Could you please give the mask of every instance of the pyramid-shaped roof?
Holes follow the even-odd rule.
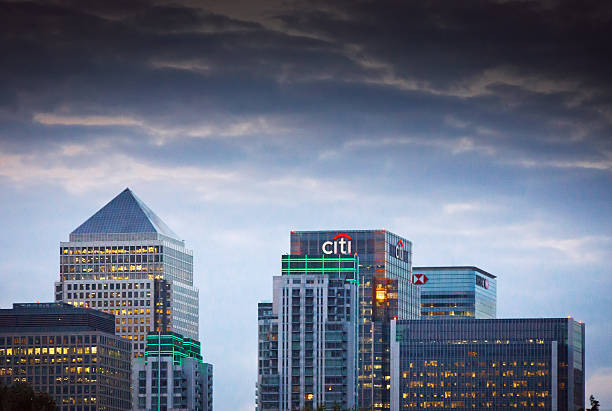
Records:
[[[128,188],[127,188],[118,195],[92,216],[72,232],[71,235],[96,234],[124,234],[157,233],[178,240],[179,238],[167,225]]]

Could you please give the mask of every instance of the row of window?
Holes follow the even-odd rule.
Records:
[[[66,290],[70,291],[73,290],[77,291],[98,290],[121,290],[144,289],[149,289],[152,287],[150,282],[131,283],[133,282],[110,283],[104,282],[106,283],[66,283]]]
[[[100,254],[130,254],[159,253],[163,253],[163,246],[111,246],[107,247],[101,246],[103,247],[60,247],[60,255],[82,255],[93,254],[91,255]]]

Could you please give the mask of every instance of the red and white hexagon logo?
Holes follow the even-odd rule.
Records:
[[[412,279],[412,283],[415,285],[423,285],[429,280],[427,276],[424,274],[413,274]]]

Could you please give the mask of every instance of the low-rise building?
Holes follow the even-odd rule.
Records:
[[[34,390],[49,393],[56,403],[59,411],[91,411],[95,410],[122,411],[131,409],[130,390],[130,378],[131,342],[115,335],[115,319],[113,315],[89,309],[78,308],[62,303],[29,303],[25,304],[14,304],[12,309],[0,309],[0,385],[9,385],[19,382],[28,382]]]
[[[451,319],[391,321],[391,411],[431,408],[453,408],[459,410],[486,410],[515,409],[562,410],[577,411],[585,406],[584,352],[585,330],[584,325],[569,318],[544,318],[540,319],[467,319],[460,321]]]

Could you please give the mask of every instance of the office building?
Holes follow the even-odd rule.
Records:
[[[274,315],[273,302],[262,302],[258,304],[258,372],[256,398],[257,411],[278,411],[280,406],[280,379],[278,367],[278,315]]]
[[[213,376],[211,364],[203,363],[200,343],[172,332],[158,332],[148,334],[145,355],[134,360],[134,368],[132,386],[133,411],[156,410],[173,410],[212,411],[212,400],[213,396],[212,383]]]
[[[496,297],[497,283],[496,276],[476,267],[469,266],[449,267],[413,267],[413,276],[425,275],[426,281],[418,286],[421,293],[421,315],[423,319],[446,318],[472,318],[487,319],[496,318]]]
[[[69,241],[60,243],[60,281],[55,283],[55,299],[79,307],[91,308],[114,314],[116,319],[115,329],[117,334],[133,341],[133,356],[143,356],[145,348],[145,336],[152,331],[174,331],[193,339],[198,339],[198,291],[193,284],[193,261],[192,252],[185,248],[185,243],[128,188],[118,195],[70,234]]]
[[[0,309],[0,385],[9,385],[20,382],[27,382],[36,391],[48,392],[55,401],[60,411],[91,411],[95,410],[122,411],[131,410],[130,383],[131,342],[115,335],[115,319],[113,315],[60,303],[42,303],[38,304],[14,304],[12,309]]]
[[[391,410],[434,408],[452,408],[460,410],[471,410],[532,409],[577,411],[585,406],[584,344],[585,340],[585,325],[570,318],[542,319],[436,319],[425,321],[392,321],[391,328],[392,339],[391,356]]]
[[[352,409],[357,402],[357,359],[359,259],[356,255],[324,255],[313,257],[306,255],[283,255],[282,260],[282,275],[273,278],[273,303],[259,303],[259,354],[257,396],[257,411],[277,410],[284,411],[322,406],[332,410],[334,406]]]
[[[358,374],[358,407],[370,410],[384,410],[389,408],[389,320],[397,316],[401,319],[418,319],[420,314],[418,287],[411,283],[412,245],[410,241],[381,228],[380,230],[359,230],[339,231],[335,230],[315,231],[291,231],[290,251],[292,255],[326,256],[339,255],[357,255],[359,259],[359,267],[360,281],[359,285]],[[377,303],[376,295],[384,298]]]

